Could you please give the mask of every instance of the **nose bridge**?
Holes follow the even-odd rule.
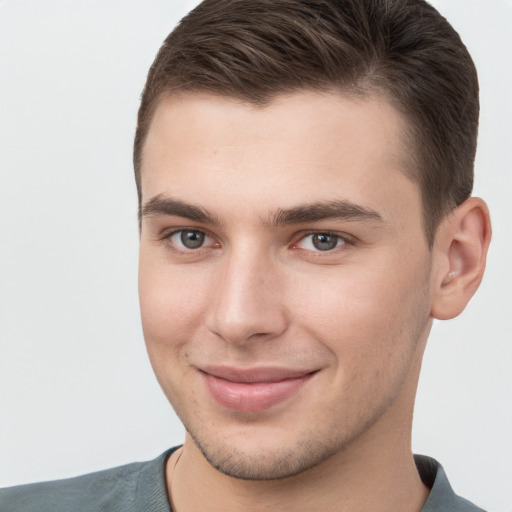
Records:
[[[286,329],[286,318],[282,300],[282,289],[275,261],[262,251],[257,251],[250,247],[244,246],[237,248],[233,248],[223,259],[221,270],[216,281],[217,288],[214,295],[214,304],[212,304],[209,328],[230,343],[242,343],[257,335],[270,338],[278,335]]]

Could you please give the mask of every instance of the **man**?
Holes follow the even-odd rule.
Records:
[[[184,444],[149,463],[131,465],[71,480],[13,488],[0,495],[1,510],[323,510],[480,510],[454,494],[439,463],[425,457],[413,457],[410,446],[413,405],[423,353],[433,318],[450,319],[462,311],[481,282],[490,235],[489,214],[483,201],[470,197],[478,118],[478,87],[474,65],[458,36],[440,15],[424,2],[410,0],[280,1],[207,0],[182,21],[165,42],[151,69],[141,102],[134,152],[140,211],[140,299],[145,340],[157,378],[188,432]]]

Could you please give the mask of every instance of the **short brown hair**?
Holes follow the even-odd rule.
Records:
[[[477,74],[472,59],[456,31],[434,8],[422,0],[205,0],[185,17],[166,39],[152,64],[142,96],[134,145],[134,164],[140,205],[141,197],[140,177],[142,150],[156,105],[164,96],[178,92],[208,92],[264,106],[279,94],[303,90],[335,90],[383,94],[409,120],[409,132],[404,141],[409,146],[413,164],[409,175],[421,188],[425,231],[428,242],[432,245],[438,224],[445,214],[468,198],[472,190],[479,110]]]

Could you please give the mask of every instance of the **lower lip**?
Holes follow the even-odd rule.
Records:
[[[260,412],[269,408],[283,401],[292,395],[302,387],[314,374],[310,373],[303,376],[272,382],[246,383],[235,382],[216,377],[210,374],[202,373],[207,387],[214,399],[220,404],[230,409],[242,412]]]

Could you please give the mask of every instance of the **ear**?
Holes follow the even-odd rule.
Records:
[[[487,253],[491,237],[491,226],[489,212],[485,202],[479,198],[471,197],[451,212],[443,221],[437,231],[434,246],[433,286],[432,291],[433,295],[431,315],[438,319],[449,319],[457,316],[462,312],[477,289],[482,279],[485,267]]]

